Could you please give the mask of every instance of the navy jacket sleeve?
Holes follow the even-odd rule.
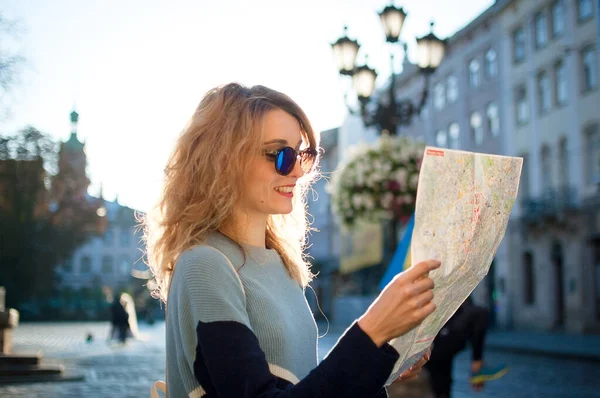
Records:
[[[388,345],[378,348],[356,323],[350,327],[325,359],[303,379],[296,384],[271,374],[267,362],[256,337],[246,326],[236,322],[199,323],[197,330],[198,344],[194,366],[194,373],[199,383],[207,393],[206,397],[281,398],[304,397],[319,398],[358,397],[363,398],[388,396],[383,386],[399,356],[395,349]]]

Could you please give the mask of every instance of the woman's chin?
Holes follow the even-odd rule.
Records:
[[[270,214],[274,214],[272,215],[279,214],[289,214],[292,212],[293,208],[294,207],[290,204],[288,205],[274,206],[271,210]]]

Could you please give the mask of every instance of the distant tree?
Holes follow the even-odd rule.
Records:
[[[62,172],[58,167],[58,145],[46,135],[32,127],[27,127],[14,136],[0,138],[0,285],[5,286],[7,291],[7,304],[18,308],[19,304],[27,301],[44,299],[53,295],[57,280],[56,266],[70,258],[75,250],[88,238],[89,234],[102,229],[101,218],[97,215],[98,203],[91,202],[83,195],[70,195],[71,191],[65,191],[61,197],[53,193],[53,181],[58,179],[62,181],[70,179],[63,176],[57,178]]]
[[[18,80],[19,72],[24,62],[24,57],[18,53],[15,43],[18,38],[18,26],[16,22],[5,17],[0,10],[0,120],[4,117],[7,112],[8,106],[7,100],[8,94],[12,89]]]

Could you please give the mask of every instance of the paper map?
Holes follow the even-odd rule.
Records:
[[[401,355],[385,385],[390,384],[403,372],[420,359],[431,345],[438,332],[485,276],[505,233],[511,211],[517,195],[523,158],[501,156],[426,147],[419,177],[415,216],[415,223],[411,243],[411,261],[413,265],[428,259],[436,259],[442,262],[440,268],[429,274],[435,284],[433,300],[437,308],[421,325],[405,335],[389,342]]]

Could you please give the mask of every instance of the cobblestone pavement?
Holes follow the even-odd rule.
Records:
[[[140,329],[142,340],[129,340],[125,345],[108,343],[106,339],[109,333],[109,323],[59,323],[55,324],[21,324],[14,334],[14,353],[20,354],[27,353],[32,354],[42,349],[44,356],[43,363],[62,363],[67,374],[85,375],[85,381],[75,382],[37,383],[7,386],[0,385],[0,397],[21,397],[25,398],[50,397],[148,397],[150,387],[155,380],[164,379],[165,360],[164,339],[164,323],[148,326],[140,325]],[[86,343],[86,337],[89,332],[95,337],[91,343]]]
[[[125,346],[108,344],[106,338],[109,332],[109,323],[21,324],[14,334],[15,353],[34,353],[38,350],[44,350],[44,363],[63,363],[68,374],[84,374],[85,380],[80,382],[38,383],[7,386],[0,385],[0,397],[38,398],[49,397],[148,397],[149,388],[155,380],[164,379],[164,323],[139,328],[145,340],[129,341]],[[600,390],[600,363],[521,355],[492,350],[486,353],[487,360],[496,363],[506,363],[510,369],[508,374],[501,379],[488,384],[483,392],[478,394],[471,392],[468,384],[469,352],[464,352],[457,357],[454,375],[455,381],[453,398],[478,397],[521,397],[525,398],[597,397]],[[320,340],[320,357],[328,352],[337,339],[337,335],[331,332]],[[85,341],[86,333],[91,333],[95,338],[90,344]]]

